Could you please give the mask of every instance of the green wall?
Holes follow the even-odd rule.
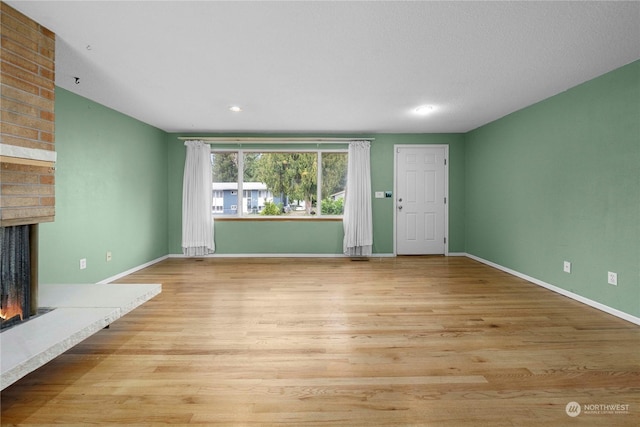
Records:
[[[241,221],[215,221],[216,254],[342,254],[343,227],[341,222],[313,221],[276,221],[245,220]],[[393,191],[394,154],[393,149],[394,144],[449,144],[449,192],[450,196],[449,213],[449,252],[464,252],[464,164],[464,138],[462,134],[377,134],[364,136],[342,135],[324,135],[330,137],[376,138],[371,147],[372,191]],[[186,150],[182,141],[178,140],[179,135],[168,135],[169,168],[169,253],[181,254],[181,214],[183,169]],[[372,209],[374,236],[373,254],[393,254],[393,198],[379,199],[372,198]],[[289,137],[319,136],[315,135],[285,135]],[[275,135],[249,135],[273,137]]]
[[[640,60],[466,134],[466,252],[509,268],[635,316],[640,314]],[[607,284],[607,271],[618,272],[618,287]],[[572,274],[563,273],[563,260],[572,262]]]
[[[60,88],[56,88],[56,215],[55,222],[40,224],[40,246],[39,263],[41,283],[71,283],[96,282],[118,274],[167,254],[167,166],[166,133]],[[79,270],[80,258],[87,258],[87,269]],[[112,262],[106,262],[106,251],[112,251]]]

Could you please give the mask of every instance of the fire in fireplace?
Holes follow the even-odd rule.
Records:
[[[36,307],[32,307],[32,262],[30,230],[32,226],[27,225],[7,227],[0,227],[0,307],[1,329],[12,326],[17,323],[27,320]]]

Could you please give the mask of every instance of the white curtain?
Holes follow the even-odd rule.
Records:
[[[343,218],[344,237],[343,246],[344,254],[351,256],[370,256],[372,252],[373,236],[371,198],[370,148],[370,141],[353,141],[349,143],[346,197]]]
[[[185,142],[186,150],[183,184],[182,225],[182,246],[183,254],[189,256],[200,256],[209,254],[215,251],[213,232],[212,201],[212,180],[210,154],[210,146],[202,141],[189,140]]]

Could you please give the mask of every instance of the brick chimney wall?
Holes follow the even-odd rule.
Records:
[[[1,101],[0,146],[0,226],[9,226],[40,223],[53,221],[55,212],[55,131],[54,127],[55,77],[55,34],[4,3],[0,2],[1,31],[0,70]]]

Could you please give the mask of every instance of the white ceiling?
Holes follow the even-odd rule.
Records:
[[[290,1],[286,2],[212,1],[74,1],[6,1],[10,5],[57,34],[56,85],[169,132],[280,132],[291,133],[466,132],[640,58],[640,2],[564,2]],[[430,116],[417,116],[412,110],[421,103],[436,106]],[[243,108],[242,113],[232,113],[227,108],[236,104]]]

